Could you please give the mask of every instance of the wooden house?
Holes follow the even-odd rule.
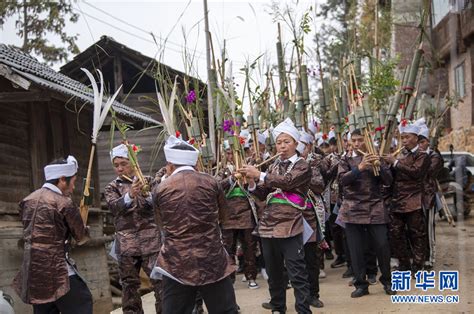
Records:
[[[111,90],[115,90],[119,85],[123,87],[117,99],[129,107],[147,113],[154,119],[162,121],[157,104],[157,92],[161,87],[157,80],[168,79],[172,81],[176,78],[178,86],[178,95],[184,96],[184,86],[198,86],[204,100],[203,105],[204,117],[206,117],[207,107],[205,92],[206,84],[197,79],[161,63],[150,57],[146,56],[135,50],[122,44],[107,36],[102,36],[100,40],[74,57],[74,59],[61,67],[60,71],[72,78],[82,82],[87,82],[87,78],[81,68],[86,68],[90,70],[99,69],[104,73],[105,86]],[[140,165],[145,174],[154,175],[159,168],[164,165],[164,156],[162,151],[157,150],[158,146],[157,138],[159,129],[143,130],[143,123],[138,121],[133,126],[133,130],[126,133],[130,141],[141,146],[143,151],[139,154]],[[109,153],[111,147],[110,140],[99,142],[98,148],[100,179],[100,188],[102,192],[108,182],[116,177],[111,165]],[[118,145],[120,141],[120,134],[115,133],[113,144]],[[166,90],[163,94],[169,94],[171,90]],[[109,134],[103,137],[107,138]]]
[[[18,247],[18,242],[22,235],[22,227],[18,214],[18,202],[44,183],[43,167],[55,158],[74,155],[80,164],[74,199],[78,205],[82,189],[80,183],[86,175],[90,150],[90,136],[92,128],[92,111],[93,93],[86,85],[57,72],[16,48],[0,44],[0,161],[2,165],[0,172],[3,183],[0,189],[0,289],[14,298],[16,313],[32,313],[32,307],[22,303],[10,286],[12,280],[21,265],[22,257],[22,249]],[[94,299],[94,313],[110,313],[112,306],[106,250],[104,244],[109,238],[104,237],[102,212],[99,208],[100,201],[99,188],[93,191],[94,208],[91,208],[89,222],[93,239],[87,246],[74,248],[73,254],[82,275],[86,278]],[[143,125],[156,125],[158,121],[147,115],[116,101],[113,106],[116,113],[131,123],[137,122]],[[96,157],[93,173],[93,182],[99,182],[98,162]]]

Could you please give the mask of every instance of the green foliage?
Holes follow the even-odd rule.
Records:
[[[380,61],[373,59],[372,60],[375,64],[376,71],[374,71],[367,81],[367,83],[362,87],[363,91],[369,93],[370,97],[375,101],[376,107],[371,109],[379,110],[383,104],[388,104],[389,97],[393,95],[396,91],[397,87],[401,83],[394,77],[394,71],[398,63],[398,60],[390,60]]]
[[[28,53],[34,52],[36,54],[42,56],[44,60],[50,64],[66,61],[69,53],[77,54],[80,51],[75,43],[79,35],[68,35],[64,30],[67,21],[74,23],[78,21],[79,15],[73,12],[72,3],[68,0],[25,0],[21,1],[17,0],[9,0],[5,1],[0,1],[0,25],[10,18],[16,17],[15,24],[17,31],[17,35],[23,38],[22,50]],[[59,47],[52,44],[46,39],[48,32],[59,37],[66,47]]]

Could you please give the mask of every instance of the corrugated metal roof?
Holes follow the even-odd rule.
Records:
[[[54,70],[48,66],[39,62],[38,60],[15,47],[0,44],[0,62],[8,66],[14,71],[20,75],[36,83],[47,88],[69,96],[77,97],[82,100],[93,105],[93,91],[84,84]],[[115,101],[112,108],[119,114],[127,116],[150,123],[155,125],[160,123],[146,114],[131,108],[119,102]]]

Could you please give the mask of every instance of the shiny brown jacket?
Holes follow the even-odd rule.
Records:
[[[391,211],[398,213],[407,213],[423,208],[423,203],[424,179],[430,164],[430,160],[427,154],[418,148],[414,153],[404,148],[397,158],[398,162],[396,166],[392,167],[394,171],[394,180],[392,194]]]
[[[308,161],[311,168],[312,173],[310,182],[309,187],[312,192],[317,196],[321,196],[325,188],[325,184],[324,179],[321,173],[320,164],[323,158],[319,155],[313,155]],[[314,208],[308,208],[302,212],[304,218],[312,228],[315,231],[307,242],[313,242],[317,241],[317,235],[320,230],[318,232],[318,223],[316,215]]]
[[[435,195],[438,190],[437,183],[437,177],[440,171],[442,170],[444,161],[442,157],[439,152],[431,150],[428,154],[430,160],[430,164],[424,183],[423,203],[425,209],[429,209],[434,207],[435,202]]]
[[[147,199],[140,195],[133,199],[129,207],[125,203],[125,194],[130,191],[132,184],[129,182],[118,177],[105,187],[105,198],[108,206],[114,217],[114,223],[116,234],[116,254],[126,256],[143,256],[158,252],[160,247],[160,233],[156,223],[151,198]],[[150,183],[152,178],[146,177]]]
[[[277,188],[281,188],[284,192],[295,193],[306,199],[312,174],[310,165],[304,160],[300,158],[296,163],[291,171],[287,174],[285,174],[289,165],[285,165],[279,160],[275,161],[270,167],[263,183],[258,184],[256,190],[252,192],[259,198],[263,200],[272,192]],[[286,204],[267,204],[262,215],[259,222],[258,231],[259,236],[266,238],[287,238],[295,236],[303,232],[302,210]]]
[[[83,240],[89,233],[84,225],[78,209],[70,198],[44,187],[35,191],[20,202],[20,215],[23,225],[23,233],[24,249],[21,269],[14,279],[13,286],[24,303],[31,304],[40,304],[52,302],[65,295],[70,290],[68,272],[66,262],[66,250],[65,241],[72,237],[77,241]]]
[[[164,233],[163,244],[157,260],[157,265],[182,282],[186,285],[199,286],[216,282],[226,277],[236,270],[230,264],[230,258],[225,249],[221,239],[221,232],[218,224],[226,220],[226,203],[224,194],[217,180],[209,175],[190,170],[183,170],[165,179],[154,191],[153,199],[157,217]]]
[[[341,160],[338,167],[338,175],[340,184],[343,188],[342,199],[342,203],[339,210],[339,217],[342,222],[357,224],[385,224],[389,222],[388,207],[387,209],[384,203],[383,186],[388,186],[392,184],[393,179],[392,174],[388,166],[382,161],[379,176],[374,176],[372,168],[361,171],[357,168],[362,160],[362,156],[350,156],[346,155]]]
[[[226,209],[228,212],[228,219],[222,223],[222,229],[251,229],[255,227],[254,219],[252,216],[252,210],[248,198],[244,196],[233,196],[235,197],[226,196],[226,201],[227,205]],[[229,179],[231,173],[228,168],[223,168],[219,173],[216,178],[219,182],[225,194],[228,195],[232,186],[232,185]]]

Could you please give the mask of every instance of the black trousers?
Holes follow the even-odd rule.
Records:
[[[304,245],[306,267],[307,267],[310,290],[310,297],[314,297],[319,298],[319,284],[320,264],[322,252],[319,246],[316,242],[309,242]]]
[[[344,228],[339,225],[335,222],[337,218],[337,214],[331,213],[329,219],[328,219],[332,240],[333,240],[334,250],[337,256],[337,257],[344,258],[345,260],[344,240]],[[331,205],[332,209],[335,205]]]
[[[70,290],[65,295],[53,302],[42,304],[33,304],[33,314],[39,314],[92,314],[93,312],[93,306],[92,295],[85,282],[77,275],[69,276]]]
[[[196,302],[196,296],[198,292],[200,293],[208,310],[209,314],[234,314],[238,313],[234,290],[231,280],[229,276],[217,282],[201,286],[190,286],[181,284],[176,281],[165,276],[163,276],[162,284],[163,288],[163,297],[162,310],[164,314],[191,314]]]
[[[367,270],[367,236],[369,242],[371,242],[376,254],[381,273],[380,282],[385,286],[390,286],[391,281],[390,258],[390,249],[388,235],[388,228],[386,224],[375,224],[371,225],[359,224],[354,224],[346,223],[346,232],[352,263],[352,267],[354,274],[355,281],[354,286],[357,288],[367,289],[369,284],[366,278]]]
[[[262,238],[263,252],[266,265],[266,269],[269,277],[268,281],[270,294],[271,298],[270,302],[273,311],[285,312],[286,304],[286,292],[287,280],[285,280],[284,271],[285,266],[294,291],[295,299],[295,308],[298,313],[311,313],[309,306],[309,290],[308,275],[306,267],[305,256],[303,244],[302,234],[288,238]]]

